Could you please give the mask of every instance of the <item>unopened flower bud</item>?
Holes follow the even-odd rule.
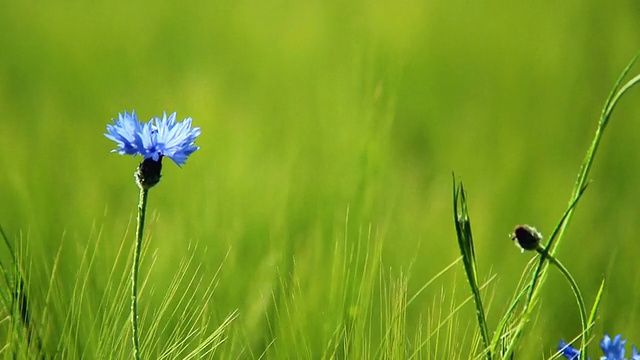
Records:
[[[542,238],[542,234],[538,232],[536,228],[528,225],[519,225],[515,227],[513,234],[510,235],[511,239],[515,241],[516,245],[523,250],[536,250],[539,246],[540,242]]]

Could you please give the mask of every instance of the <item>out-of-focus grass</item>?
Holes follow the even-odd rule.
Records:
[[[102,135],[106,122],[125,109],[136,109],[142,120],[166,110],[190,117],[204,131],[198,142],[201,147],[181,170],[167,162],[161,184],[150,193],[150,252],[157,255],[148,283],[155,285],[155,295],[141,298],[141,307],[157,308],[181,260],[192,256],[195,242],[199,248],[194,260],[212,277],[226,256],[209,309],[220,322],[235,309],[240,310],[231,353],[245,346],[258,353],[278,330],[293,329],[318,342],[306,344],[315,351],[324,344],[323,311],[339,238],[360,239],[372,249],[381,241],[382,269],[395,269],[397,287],[405,282],[409,298],[430,277],[457,258],[450,208],[450,172],[454,169],[470,190],[479,272],[498,274],[492,304],[498,312],[506,306],[527,258],[511,247],[507,234],[515,223],[529,223],[548,234],[563,209],[604,100],[621,67],[636,50],[640,39],[638,4],[632,1],[538,4],[393,1],[335,3],[309,2],[125,3],[32,4],[17,2],[0,4],[0,166],[0,222],[11,236],[28,240],[33,263],[32,287],[44,288],[61,242],[63,246],[57,272],[59,294],[71,294],[85,247],[96,246],[99,271],[95,271],[90,288],[103,289],[126,231],[131,240],[137,193],[132,177],[137,161],[107,153],[113,147]],[[640,282],[635,255],[640,249],[634,224],[639,217],[637,177],[640,169],[637,124],[640,113],[634,93],[617,108],[591,176],[594,180],[557,255],[571,269],[587,298],[596,292],[604,275],[608,280],[595,332],[638,333]],[[551,274],[537,322],[522,345],[524,353],[548,355],[559,337],[572,338],[581,328],[570,292],[561,278]],[[276,301],[272,294],[287,293],[280,282],[292,276],[297,279],[293,294],[299,293],[297,326],[267,331]],[[423,292],[406,311],[407,330],[432,321],[426,318],[439,286]],[[267,350],[290,354],[302,350],[276,342]],[[461,328],[474,320],[471,307],[460,313]],[[461,333],[452,332],[453,342],[472,341]],[[362,270],[366,252],[361,252],[353,268]],[[412,266],[408,279],[398,274]],[[445,275],[442,286],[454,286]]]

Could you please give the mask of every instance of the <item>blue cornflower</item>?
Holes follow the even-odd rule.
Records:
[[[626,339],[622,340],[620,333],[612,339],[607,333],[601,341],[600,346],[603,352],[604,356],[599,359],[604,360],[628,360],[624,357],[625,351]],[[580,351],[574,348],[570,345],[561,340],[559,343],[558,348],[559,353],[568,359],[575,360],[579,358]],[[631,360],[640,360],[640,354],[635,346],[633,347]]]
[[[612,340],[607,333],[600,343],[600,346],[604,354],[606,359],[613,359],[620,360],[624,359],[626,339],[624,340],[621,339],[621,335],[619,334]]]
[[[142,155],[145,159],[151,159],[157,162],[164,156],[171,158],[178,166],[185,164],[189,155],[200,148],[194,145],[195,139],[200,135],[201,131],[199,127],[191,127],[192,119],[188,117],[181,122],[176,122],[176,112],[168,116],[165,112],[162,118],[155,117],[146,123],[139,122],[134,111],[130,114],[125,111],[124,115],[119,113],[118,120],[114,120],[114,125],[107,125],[107,138],[116,142],[118,148],[113,150],[123,155]]]
[[[572,347],[572,345],[568,344],[562,340],[559,343],[557,350],[564,356],[568,359],[571,360],[575,360],[579,359],[580,351]]]

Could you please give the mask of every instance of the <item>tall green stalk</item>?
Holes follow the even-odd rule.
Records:
[[[133,342],[134,359],[139,360],[140,356],[139,331],[138,316],[138,284],[139,270],[142,246],[144,225],[145,221],[146,209],[149,189],[141,186],[140,191],[138,207],[137,222],[136,239],[132,269],[132,294],[131,317],[131,321],[133,332],[132,338]]]
[[[155,161],[152,159],[145,159],[138,167],[135,173],[136,182],[140,190],[137,219],[136,241],[134,249],[134,256],[132,268],[132,293],[131,320],[133,332],[132,336],[134,355],[134,359],[139,360],[141,356],[140,351],[138,312],[138,281],[141,256],[144,226],[149,189],[156,185],[160,181],[162,165],[161,161]]]

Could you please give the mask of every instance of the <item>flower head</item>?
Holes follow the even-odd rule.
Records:
[[[568,344],[562,340],[559,342],[558,349],[557,347],[558,352],[566,358],[570,360],[575,360],[579,359],[580,351],[574,348],[573,348],[571,344]]]
[[[604,356],[599,359],[604,360],[628,360],[624,357],[625,353],[625,347],[627,340],[623,340],[619,334],[612,339],[607,333],[604,337],[600,342],[600,346],[603,352]],[[572,360],[577,360],[581,352],[570,345],[561,340],[558,346],[558,352],[566,358]],[[634,345],[632,356],[629,360],[640,360],[640,354]]]
[[[139,122],[134,111],[130,114],[125,111],[124,115],[120,113],[113,125],[107,125],[107,138],[116,142],[118,148],[113,150],[123,155],[142,155],[145,160],[161,161],[164,156],[171,158],[179,166],[185,164],[189,155],[200,148],[194,145],[195,139],[201,134],[200,127],[191,127],[192,119],[188,117],[181,122],[176,122],[176,112],[168,116],[165,112],[162,118],[155,117],[146,123]]]
[[[625,348],[626,340],[622,340],[620,333],[612,340],[608,334],[605,334],[604,338],[600,341],[600,346],[605,356],[604,358],[608,360],[623,360],[625,353]]]

